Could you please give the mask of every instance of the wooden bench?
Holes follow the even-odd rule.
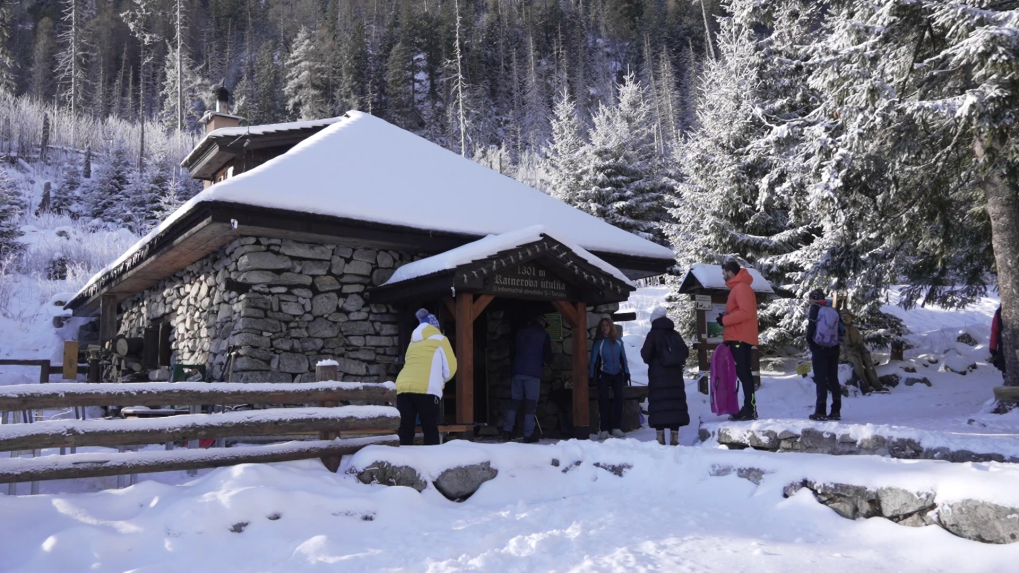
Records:
[[[471,424],[450,424],[445,425],[439,425],[440,444],[445,441],[445,436],[450,433],[458,433],[473,432],[475,427]],[[382,430],[366,430],[364,431],[348,432],[348,434],[359,435],[372,435],[384,433]],[[415,434],[422,433],[421,426],[416,426],[415,430]]]

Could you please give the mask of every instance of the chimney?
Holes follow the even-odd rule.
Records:
[[[206,135],[218,129],[230,127],[238,127],[244,118],[231,114],[229,103],[230,93],[223,85],[214,90],[214,94],[216,98],[215,111],[210,110],[206,112],[200,121],[206,126]]]

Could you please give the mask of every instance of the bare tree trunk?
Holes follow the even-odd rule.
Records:
[[[1009,184],[1010,179],[1000,170],[996,169],[985,177],[981,183],[985,193],[992,231],[992,242],[997,270],[997,283],[1002,305],[1003,343],[1000,351],[1004,353],[1006,365],[1005,386],[1019,386],[1019,295],[1019,195],[1016,188]],[[978,157],[982,157],[984,152],[981,142],[977,142],[976,149]]]
[[[177,47],[176,62],[177,84],[177,108],[178,130],[178,140],[183,129],[183,89],[182,56],[182,38],[183,34],[182,27],[182,0],[176,0],[176,41]]]
[[[458,117],[460,134],[461,152],[462,157],[466,157],[467,128],[463,97],[463,87],[464,81],[462,69],[462,61],[460,45],[460,30],[461,22],[459,11],[458,0],[455,0],[456,20],[455,52],[457,72],[456,89],[457,93]]]
[[[704,0],[700,0],[700,4],[705,28],[705,40],[710,57],[714,60],[716,58],[711,39],[711,33]]]

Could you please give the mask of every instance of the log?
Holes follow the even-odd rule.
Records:
[[[142,371],[143,369],[142,363],[134,360],[127,360],[125,363],[125,368],[133,372],[137,373]]]
[[[124,357],[131,356],[140,356],[143,350],[144,344],[143,338],[137,337],[122,337],[115,340],[115,350],[117,354]]]
[[[326,383],[226,383],[148,382],[127,387],[114,383],[95,384],[53,383],[44,386],[32,385],[20,385],[0,387],[0,411],[17,411],[29,409],[49,409],[79,406],[130,406],[140,404],[163,404],[186,405],[215,404],[223,405],[244,404],[300,404],[329,401],[367,401],[379,403],[394,403],[396,396],[395,387],[390,383],[383,384],[334,382]]]
[[[998,386],[993,389],[995,399],[1006,402],[1019,402],[1019,387],[1011,386]]]
[[[0,459],[0,483],[4,483],[111,476],[116,475],[190,470],[230,466],[245,463],[272,463],[331,456],[350,455],[369,445],[396,446],[399,442],[395,434],[378,437],[353,439],[349,440],[293,442],[263,446],[238,448],[188,449],[182,450],[120,453],[89,453],[31,458]]]
[[[381,407],[347,406],[336,408],[300,408],[231,412],[215,414],[198,414],[157,419],[115,420],[65,420],[9,425],[0,428],[0,451],[16,451],[48,448],[96,446],[107,447],[146,444],[159,444],[176,441],[251,435],[298,433],[316,434],[321,431],[396,430],[399,425],[399,415],[395,408]],[[365,408],[381,410],[376,417],[364,417]]]

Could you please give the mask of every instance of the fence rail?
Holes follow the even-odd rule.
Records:
[[[319,458],[333,473],[339,468],[340,458],[371,444],[398,445],[394,435],[339,440],[340,434],[395,432],[399,425],[399,414],[394,407],[379,405],[339,405],[346,402],[395,403],[396,393],[393,383],[377,384],[333,382],[338,376],[336,365],[319,365],[316,376],[321,382],[292,384],[180,383],[94,384],[64,383],[1,387],[0,410],[4,424],[0,426],[0,451],[12,451],[11,458],[0,459],[0,483],[33,482],[33,494],[38,480],[94,477],[228,466],[241,463],[261,463]],[[313,404],[317,407],[270,408],[207,414],[195,413],[159,418],[84,420],[55,420],[26,424],[7,424],[7,412],[94,406],[128,406],[141,404],[160,405],[251,405]],[[187,440],[193,449],[201,438],[317,433],[319,440],[239,448],[171,450],[173,442]],[[167,451],[111,453],[76,453],[28,458],[18,458],[18,451],[38,451],[47,448],[113,447],[143,444],[167,444]]]

